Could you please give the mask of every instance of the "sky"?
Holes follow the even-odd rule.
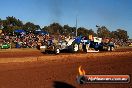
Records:
[[[7,16],[13,16],[19,19],[25,23],[27,22],[31,22],[35,24],[39,25],[42,27],[47,26],[53,23],[54,22],[60,23],[62,26],[66,24],[73,27],[76,25],[76,17],[77,19],[77,26],[80,27],[84,27],[88,29],[92,29],[95,31],[97,30],[96,25],[102,26],[106,26],[110,31],[114,31],[117,29],[123,29],[127,31],[130,38],[132,38],[132,4],[132,0],[0,0],[0,17],[2,20],[6,19]]]

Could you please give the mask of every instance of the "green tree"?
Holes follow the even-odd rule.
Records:
[[[77,29],[78,35],[87,36],[88,36],[87,28],[86,30],[84,27],[80,27]]]
[[[12,33],[14,30],[18,29],[21,29],[23,25],[22,20],[21,22],[18,18],[17,20],[15,17],[12,16],[12,17],[7,16],[9,17],[6,17],[6,20],[2,20],[3,31],[7,33],[11,33],[10,32]]]
[[[83,27],[79,27],[81,28],[78,28],[78,35],[87,36],[91,35],[96,36],[96,32],[95,34],[94,31],[91,29],[89,30]]]
[[[35,23],[28,22],[27,23],[23,25],[23,29],[28,32],[30,31],[34,31],[40,28],[40,26],[38,25],[33,24]]]
[[[75,29],[75,27],[71,27],[68,25],[64,25],[63,28],[65,36],[74,36],[75,34],[76,27]]]
[[[63,34],[64,31],[62,27],[59,23],[54,23],[50,25],[51,29],[54,30],[55,33],[58,34]]]
[[[104,38],[109,37],[110,37],[110,31],[104,26],[100,27],[99,27],[97,31],[97,33],[98,37]]]
[[[110,34],[110,38],[118,39],[118,35],[117,31],[112,31]]]
[[[48,26],[45,26],[41,29],[44,31],[48,32]]]
[[[0,29],[2,29],[3,24],[1,18],[0,19]]]
[[[41,29],[47,32],[52,35],[57,35],[65,33],[64,32],[64,30],[62,26],[58,23],[53,23],[48,26],[45,26]]]
[[[18,18],[17,20],[15,17],[12,16],[12,17],[7,16],[9,17],[6,17],[6,20],[9,22],[8,25],[12,26],[16,26],[21,27],[23,26],[22,20],[21,22]]]
[[[129,36],[128,37],[127,31],[126,31],[122,29],[117,29],[117,34],[118,38],[123,40],[125,42],[128,40]]]
[[[97,35],[92,29],[91,29],[87,31],[88,33],[88,35],[98,36]]]

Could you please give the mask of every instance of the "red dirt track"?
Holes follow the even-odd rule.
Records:
[[[78,72],[78,68],[81,64],[82,68],[86,71],[86,74],[112,74],[110,75],[119,74],[128,74],[132,75],[132,48],[122,48],[113,52],[109,52],[91,53],[82,53],[84,54],[79,53],[73,54],[65,53],[58,55],[48,54],[48,55],[40,53],[40,51],[36,50],[31,50],[26,49],[18,50],[17,49],[13,50],[1,50],[0,53],[0,60],[6,59],[10,59],[14,58],[17,62],[17,59],[25,58],[30,58],[36,59],[33,61],[19,62],[0,63],[0,88],[132,88],[132,82],[124,84],[89,84],[81,85],[76,82],[76,77],[79,73]],[[40,58],[38,59],[35,58]]]

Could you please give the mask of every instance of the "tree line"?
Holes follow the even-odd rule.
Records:
[[[12,16],[11,17],[9,16],[4,20],[0,19],[0,31],[1,29],[4,33],[11,34],[14,30],[21,29],[25,30],[27,32],[34,32],[35,30],[42,29],[42,30],[47,32],[52,35],[58,35],[73,36],[75,35],[76,27],[71,27],[68,25],[63,25],[63,26],[58,23],[53,23],[47,26],[45,26],[42,28],[41,29],[39,25],[35,25],[34,23],[30,22],[26,22],[25,24],[20,20]],[[101,26],[101,27],[96,25],[97,29],[97,32],[93,31],[93,29],[89,29],[82,27],[77,28],[78,36],[80,35],[84,36],[88,36],[91,35],[103,38],[111,38],[123,40],[124,42],[128,40],[129,37],[126,30],[122,29],[118,29],[114,31],[110,31],[106,26]]]

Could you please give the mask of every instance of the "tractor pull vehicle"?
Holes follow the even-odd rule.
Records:
[[[58,54],[63,51],[70,52],[70,53],[81,52],[79,51],[83,52],[87,52],[85,53],[92,52],[107,51],[113,51],[114,49],[114,43],[107,40],[107,41],[102,40],[102,38],[94,37],[93,36],[93,40],[88,39],[86,36],[80,36],[73,38],[69,38],[62,40],[56,40],[56,43],[54,38],[54,40],[51,40],[53,39],[43,41],[41,44],[40,48],[41,52],[47,53],[51,53]]]

